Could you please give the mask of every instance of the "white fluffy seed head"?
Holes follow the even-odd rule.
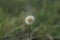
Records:
[[[33,23],[35,21],[35,17],[31,15],[27,16],[25,19],[25,23],[29,25]]]

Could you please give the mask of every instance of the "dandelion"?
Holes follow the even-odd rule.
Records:
[[[29,24],[29,40],[30,40],[30,25],[35,21],[35,17],[31,15],[30,15],[25,18],[25,22],[28,26]]]
[[[25,19],[25,23],[29,25],[33,23],[35,21],[35,17],[31,15],[27,16]]]

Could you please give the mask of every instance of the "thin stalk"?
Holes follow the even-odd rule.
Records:
[[[30,24],[29,26],[29,40],[30,38]]]

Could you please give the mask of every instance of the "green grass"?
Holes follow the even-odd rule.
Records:
[[[26,0],[15,0],[11,1],[13,0],[9,1],[11,0],[8,1],[6,0],[6,3],[2,2],[4,3],[0,3],[0,40],[23,40],[21,39],[28,40],[26,39],[28,35],[28,25],[25,24],[24,20],[25,16],[30,14],[35,16],[36,20],[35,21],[31,26],[31,31],[32,39],[34,37],[38,37],[39,39],[40,40],[47,40],[49,36],[50,37],[51,36],[54,40],[55,38],[53,37],[57,37],[59,38],[56,38],[60,40],[60,2],[57,0],[58,1],[54,0],[56,1],[50,3],[48,2],[47,1],[47,0],[44,1],[44,0],[41,1],[43,2],[39,3],[39,0],[32,0],[34,1],[30,0],[32,1],[28,0],[30,1]],[[26,5],[29,3],[33,4],[32,5],[32,11],[34,12],[29,12],[27,13],[28,12],[26,11],[31,10],[29,9],[25,7],[27,6]],[[31,4],[29,7],[30,8]],[[22,12],[23,11],[24,11],[26,12]],[[25,10],[27,9],[28,9],[28,10]],[[22,28],[21,26],[22,24]]]

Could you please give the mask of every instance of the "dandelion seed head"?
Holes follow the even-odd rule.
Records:
[[[27,24],[31,24],[35,21],[35,17],[31,15],[27,16],[25,19],[25,23]]]

